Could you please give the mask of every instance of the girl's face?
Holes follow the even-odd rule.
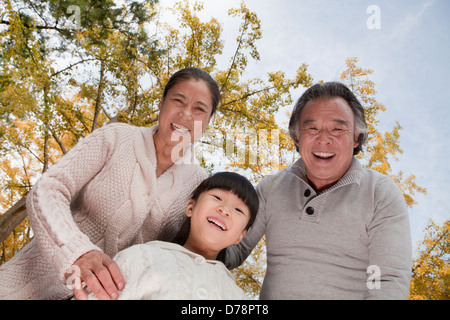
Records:
[[[219,189],[211,189],[200,194],[197,200],[191,200],[188,205],[186,211],[186,215],[191,218],[191,227],[188,239],[185,246],[192,251],[201,254],[209,259],[216,259],[218,253],[223,249],[233,244],[238,244],[246,234],[246,227],[250,218],[250,211],[246,204],[240,198],[230,191]]]
[[[190,79],[178,83],[171,88],[164,99],[160,103],[159,107],[160,111],[158,132],[156,133],[157,137],[169,145],[175,145],[186,140],[192,142],[200,137],[206,129],[211,118],[212,106],[212,99],[207,83],[201,80]]]

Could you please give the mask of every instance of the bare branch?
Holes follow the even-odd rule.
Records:
[[[64,146],[62,142],[56,134],[54,130],[49,126],[48,127],[48,128],[50,131],[53,137],[58,144],[60,148],[64,155],[65,153],[66,155],[67,151]]]
[[[53,77],[65,71],[70,69],[79,64],[89,61],[94,61],[97,59],[91,58],[87,59],[83,59],[75,63],[70,65],[67,67],[52,74],[50,77]]]
[[[247,29],[243,27],[240,35],[238,45],[236,49],[233,57],[232,62],[228,71],[227,76],[225,81],[222,85],[220,89],[221,94],[222,92],[224,87],[228,82],[228,80],[232,71],[234,68],[236,63],[236,59],[240,49],[241,45],[243,41],[243,37]],[[243,24],[244,27],[247,23],[247,17]]]
[[[16,226],[26,218],[27,214],[25,205],[26,201],[26,197],[24,196],[17,202],[6,212],[0,216],[0,242],[2,242],[9,236]]]
[[[98,116],[100,111],[101,105],[102,96],[104,84],[104,60],[101,60],[100,72],[100,76],[98,88],[97,95],[95,103],[94,116],[93,121],[92,128],[91,132],[95,130],[97,125]]]

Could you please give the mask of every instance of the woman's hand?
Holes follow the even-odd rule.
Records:
[[[81,286],[81,282],[85,283],[87,287],[91,290],[98,299],[103,300],[117,299],[119,295],[118,291],[123,289],[124,285],[124,278],[116,262],[105,254],[99,251],[90,251],[78,258],[69,270],[72,270],[76,269],[78,274],[81,278],[77,280],[79,285],[73,286],[73,290],[76,300],[84,300],[88,298],[87,294]]]

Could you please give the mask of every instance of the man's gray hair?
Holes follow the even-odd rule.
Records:
[[[342,83],[338,82],[327,82],[325,83],[319,83],[308,88],[298,100],[295,105],[289,123],[289,133],[292,139],[297,143],[297,134],[299,130],[301,112],[308,101],[319,98],[325,98],[340,97],[346,100],[354,114],[355,122],[355,132],[359,133],[358,140],[358,146],[354,150],[354,155],[355,155],[362,151],[362,146],[366,143],[368,136],[368,128],[365,120],[363,107],[357,98],[349,88]]]

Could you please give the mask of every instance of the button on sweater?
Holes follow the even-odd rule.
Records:
[[[191,193],[208,174],[201,167],[184,158],[180,159],[160,176],[156,178],[156,156],[153,138],[158,126],[150,128],[138,127],[118,123],[107,125],[95,131],[82,140],[44,174],[35,185],[27,198],[27,211],[35,237],[25,248],[6,263],[0,267],[0,299],[65,299],[73,294],[64,283],[64,274],[73,263],[82,255],[92,250],[102,251],[112,257],[120,251],[132,245],[153,240],[171,241],[186,218],[184,212]]]

